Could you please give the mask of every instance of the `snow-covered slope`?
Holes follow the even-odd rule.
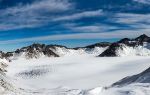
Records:
[[[67,56],[52,58],[44,57],[37,59],[32,59],[28,60],[23,58],[20,58],[9,63],[8,67],[5,69],[7,70],[6,75],[9,79],[13,80],[13,86],[17,86],[15,87],[21,89],[19,93],[22,93],[18,95],[126,95],[124,91],[128,90],[141,91],[140,88],[145,89],[149,89],[144,86],[139,87],[139,85],[135,84],[133,84],[121,87],[109,87],[110,85],[119,80],[127,76],[135,75],[136,74],[141,72],[149,67],[150,65],[149,63],[150,57],[102,57],[104,58],[95,57],[92,55],[83,54],[81,55],[77,55]],[[122,93],[119,91],[122,91],[124,93]],[[149,95],[147,94],[142,94],[145,95]],[[118,93],[120,94],[115,94]],[[9,94],[12,95],[14,94]]]
[[[89,94],[82,94],[85,95],[150,95],[150,85],[148,82],[147,84],[145,83],[146,84],[140,83],[134,83],[136,84],[132,84],[121,87],[117,87],[105,88],[98,88],[100,87],[96,88],[95,89],[96,89],[95,91],[94,89],[92,90],[88,92],[87,93]],[[91,91],[93,91],[94,90],[94,94],[93,92],[92,94]]]
[[[108,48],[109,49],[107,49],[98,56],[103,57],[105,56],[106,57],[122,56],[150,56],[150,37],[149,37],[145,35],[142,35],[134,39],[131,39],[125,38],[117,42],[111,44]]]
[[[109,94],[114,95],[150,95],[150,68],[147,69],[141,73],[139,73],[139,74],[127,77],[115,83],[110,87],[103,90],[104,91],[100,90],[96,91],[97,93],[98,91],[101,93],[97,94],[92,94],[95,95],[111,95]]]
[[[64,46],[54,45],[34,44],[30,46],[24,47],[13,52],[3,53],[3,59],[0,64],[0,95],[150,95],[150,76],[150,72],[149,74],[150,69],[146,69],[150,66],[149,59],[150,61],[150,50],[149,37],[145,35],[140,36],[135,39],[130,39],[126,38],[119,41],[115,43],[109,44],[111,43],[100,43],[84,47],[74,48],[68,48]],[[104,56],[110,56],[108,57],[95,57],[100,54]],[[131,76],[132,77],[123,78],[127,76]],[[109,57],[111,56],[118,56],[116,57]],[[125,57],[119,57],[123,55]],[[8,64],[7,61],[11,61]],[[115,82],[119,80],[122,81]]]
[[[15,87],[13,83],[9,78],[10,77],[7,77],[5,73],[7,71],[5,70],[7,66],[8,61],[7,63],[7,60],[3,59],[0,59],[0,95],[19,95],[19,90]]]
[[[116,52],[117,56],[150,56],[150,48],[146,46],[140,46],[130,47],[123,44],[122,46],[121,44],[121,48],[119,48]]]
[[[139,74],[128,77],[125,78],[113,84],[112,86],[108,87],[98,87],[88,91],[83,95],[150,95],[150,68],[147,69],[141,73],[139,73]]]
[[[101,53],[105,50],[107,49],[110,44],[111,43],[107,43],[101,42],[103,43],[99,43],[91,45],[85,47],[73,48],[68,48],[64,46],[58,45],[53,45],[37,44],[33,44],[29,46],[21,48],[22,49],[17,49],[16,51],[12,52],[8,52],[3,54],[3,58],[4,57],[8,59],[11,59],[12,60],[20,58],[33,59],[33,58],[37,59],[41,57],[58,57],[75,55],[88,54],[95,56],[99,55]]]
[[[116,85],[121,86],[130,84],[135,83],[150,83],[150,68],[148,68],[148,69],[139,74],[132,76],[127,77],[121,80],[120,81],[113,84],[115,86]]]

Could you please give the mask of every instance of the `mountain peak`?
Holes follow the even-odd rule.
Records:
[[[117,42],[120,43],[128,44],[130,40],[129,38],[123,38],[125,39],[121,39],[121,40]]]
[[[140,38],[147,38],[149,37],[145,34],[143,34],[138,37]]]
[[[149,38],[146,34],[142,34],[144,35],[141,35],[134,40],[141,42],[146,42],[150,41],[150,36]]]

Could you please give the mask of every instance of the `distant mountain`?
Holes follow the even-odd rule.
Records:
[[[123,86],[134,83],[150,83],[150,66],[148,69],[139,74],[127,77],[123,79],[118,82],[115,83],[111,86]]]
[[[110,46],[112,44],[109,42],[99,42],[101,43],[97,43],[90,45],[88,45],[84,47],[81,47],[71,48],[75,50],[81,49],[85,49],[83,48],[88,49],[92,49],[96,47],[100,47],[104,48]]]
[[[89,48],[92,49],[90,48],[101,47],[107,47],[111,45],[111,43],[107,42],[99,42],[101,43],[97,43],[92,45],[85,46],[84,48]]]
[[[9,52],[5,53],[1,51],[0,52],[0,57],[1,59],[5,58],[8,59],[13,58],[24,57],[28,59],[36,58],[40,58],[41,56],[54,57],[59,57],[64,56],[68,54],[74,54],[78,55],[83,54],[92,54],[93,56],[106,57],[124,56],[150,56],[150,37],[148,37],[148,36],[144,34],[134,39],[124,38],[119,41],[112,43],[106,42],[102,42],[90,45],[83,47],[69,48],[65,46],[59,45],[47,45],[43,44],[35,43],[29,46],[23,47],[12,52]]]
[[[67,49],[67,47],[59,45],[48,45],[35,43],[29,46],[25,47],[24,47],[20,49],[15,50],[17,51],[12,52],[8,52],[5,54],[7,58],[8,57],[19,56],[24,55],[27,59],[34,58],[38,58],[43,55],[47,56],[48,57],[59,57],[60,55],[56,53],[58,47],[59,48]]]
[[[120,40],[120,41],[113,43],[107,48],[109,49],[107,49],[102,53],[98,56],[102,57],[107,57],[122,56],[128,56],[132,55],[141,56],[143,55],[144,56],[148,55],[149,57],[150,53],[150,37],[148,37],[148,36],[144,34],[134,39],[125,38]]]
[[[5,52],[0,52],[1,56],[0,54],[0,58],[6,58],[8,59],[12,57],[15,58],[22,56],[28,59],[36,58],[40,58],[41,56],[54,57],[58,57],[71,53],[75,53],[79,54],[84,53],[94,54],[95,53],[97,55],[104,51],[107,47],[111,45],[111,43],[105,42],[100,42],[102,43],[98,43],[91,45],[83,47],[71,48],[65,47],[67,46],[57,45],[47,45],[43,44],[35,43],[29,46],[23,47],[19,49],[16,50],[16,51],[4,53]]]

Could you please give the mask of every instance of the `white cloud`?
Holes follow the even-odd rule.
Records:
[[[145,4],[150,4],[150,0],[135,0],[133,1]]]
[[[68,0],[40,0],[42,1],[37,1],[30,4],[24,5],[20,5],[19,7],[19,5],[14,7],[10,7],[8,8],[3,10],[4,13],[1,14],[9,15],[7,14],[11,14],[13,15],[18,13],[19,14],[27,12],[25,13],[27,14],[31,14],[35,15],[35,13],[42,12],[46,12],[44,11],[49,12],[59,12],[69,10],[73,8],[72,2],[71,4]]]
[[[140,23],[141,21],[141,23],[144,22],[150,22],[150,14],[139,14],[125,13],[118,13],[118,15],[117,13],[113,19],[112,17],[113,20],[119,23],[130,24]]]
[[[4,30],[15,29],[26,28],[31,27],[35,27],[41,25],[39,24],[44,25],[51,21],[54,16],[55,13],[59,13],[70,10],[74,8],[74,4],[70,2],[68,1],[70,0],[39,0],[30,4],[24,5],[20,5],[3,9],[0,10],[0,31]]]
[[[125,29],[136,29],[134,30],[143,29],[150,29],[150,14],[139,14],[125,13],[119,13],[117,14],[108,20],[111,22],[119,24],[118,27],[125,26],[124,30]]]
[[[140,14],[124,13],[116,13],[111,15],[101,11],[101,12],[100,14],[100,9],[98,13],[98,11],[92,11],[96,14],[91,16],[98,16],[98,15],[102,16],[106,16],[107,19],[106,23],[101,22],[97,21],[95,22],[97,23],[96,25],[94,21],[92,24],[87,24],[83,25],[84,23],[82,24],[73,22],[69,23],[64,22],[63,27],[68,28],[66,29],[72,30],[78,32],[106,32],[115,30],[119,29],[117,30],[131,30],[135,29],[133,30],[144,29],[150,29],[150,14]],[[67,21],[75,20],[83,18],[87,16],[91,17],[90,12],[82,12],[84,13],[82,14],[87,13],[89,14],[85,15],[81,15],[82,13],[78,13],[73,15],[55,18],[58,20],[58,19],[64,21],[69,20]]]
[[[36,24],[28,24],[24,25],[22,24],[18,25],[10,24],[0,24],[0,29],[1,31],[10,30],[17,29],[26,28],[24,27],[29,28],[40,26],[38,23]]]
[[[64,21],[71,20],[75,20],[88,17],[94,17],[102,15],[103,11],[102,13],[102,10],[95,10],[93,11],[85,11],[80,13],[76,13],[71,15],[63,16],[55,19],[52,21]]]
[[[80,24],[76,23],[66,23],[62,25],[64,26],[64,27],[71,30],[75,32],[86,32],[84,33],[89,32],[105,32],[110,30],[111,29],[117,29],[117,27],[107,25],[103,24],[96,23],[94,24],[95,23],[88,25],[83,25],[79,23]]]
[[[96,25],[93,25],[89,26],[80,26],[71,28],[75,31],[79,31],[88,32],[100,32],[102,30],[100,26]]]
[[[127,30],[129,31],[125,30],[113,32],[109,32],[97,33],[85,33],[71,34],[55,35],[45,36],[37,37],[27,38],[12,40],[0,41],[0,44],[12,44],[16,43],[29,42],[41,41],[60,40],[76,39],[106,39],[121,38],[133,38],[143,34],[148,34],[146,35],[150,36],[150,32],[149,32],[150,30],[148,29],[140,29],[142,30],[135,31]]]

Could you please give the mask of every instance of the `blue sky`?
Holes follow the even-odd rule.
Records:
[[[138,36],[142,34],[146,34],[150,36],[150,0],[0,0],[0,50],[9,51],[34,43],[56,44],[65,45],[71,47],[82,46],[98,42],[106,41],[110,41],[112,42],[120,39],[126,37],[132,38]]]

